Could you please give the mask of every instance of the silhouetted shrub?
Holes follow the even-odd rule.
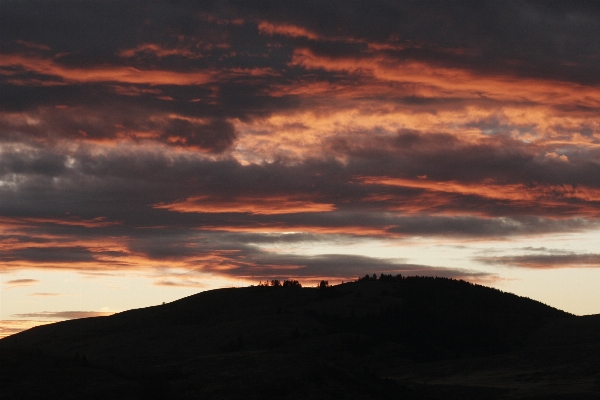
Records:
[[[277,279],[273,279],[273,280],[262,282],[262,281],[257,285],[260,287],[274,287],[295,288],[301,288],[302,286],[299,281],[295,280],[284,280],[283,283],[281,281]]]
[[[284,288],[300,288],[303,286],[296,280],[284,280],[283,285]]]
[[[329,287],[329,285],[328,281],[323,280],[319,283],[318,288],[321,289],[325,289]]]
[[[381,281],[401,281],[403,278],[401,274],[398,274],[394,276],[391,274],[386,275],[382,273],[381,272],[379,279]],[[371,275],[367,274],[364,277],[360,277],[356,280],[359,282],[378,280],[377,275],[375,274]]]

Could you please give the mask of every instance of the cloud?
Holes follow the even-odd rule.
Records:
[[[164,70],[141,70],[136,68],[115,66],[91,68],[78,68],[66,67],[48,59],[36,58],[29,58],[21,56],[5,56],[0,63],[0,68],[7,68],[22,69],[43,76],[58,78],[65,83],[84,83],[105,82],[158,85],[201,85],[211,81],[211,74],[206,72],[180,72]]]
[[[148,53],[160,58],[164,57],[175,56],[179,56],[189,58],[197,58],[202,57],[202,55],[185,48],[175,49],[171,48],[167,48],[159,44],[149,43],[145,43],[139,45],[134,48],[129,49],[125,49],[118,52],[118,56],[127,58],[132,57],[139,56],[145,53]]]
[[[137,110],[130,114],[117,107],[106,105],[106,108],[99,106],[92,109],[80,106],[57,108],[42,107],[30,112],[19,114],[0,114],[0,128],[39,140],[48,140],[54,136],[85,141],[105,141],[129,139],[134,141],[153,140],[173,146],[181,146],[216,153],[223,152],[233,144],[237,134],[233,125],[223,118],[191,118],[181,115],[158,115],[152,110]],[[58,158],[58,154],[44,153],[37,149],[29,154],[21,154],[13,159],[4,160],[7,165],[9,162],[22,164],[21,168],[34,167],[47,173],[64,171],[66,160]],[[34,158],[37,154],[46,156],[46,159]]]
[[[35,279],[17,279],[13,280],[10,280],[3,283],[7,285],[12,288],[14,287],[29,286],[34,285],[40,283],[40,281]]]
[[[0,322],[0,339],[13,334],[32,328],[36,326],[42,325],[51,323],[47,321],[29,320],[10,320],[2,319]]]
[[[310,281],[328,278],[337,279],[352,279],[367,273],[389,273],[393,274],[439,276],[468,279],[480,279],[489,278],[494,275],[483,272],[460,269],[445,268],[403,263],[403,260],[341,254],[324,254],[312,256],[293,254],[278,253],[262,250],[253,246],[241,246],[234,242],[228,245],[223,243],[220,250],[206,251],[201,257],[199,253],[191,258],[187,269],[215,273],[236,278],[270,279],[274,277],[284,279],[295,277]]]
[[[238,213],[265,214],[269,215],[276,214],[305,213],[308,212],[325,212],[332,211],[336,208],[331,204],[320,204],[309,201],[298,200],[282,197],[241,198],[229,200],[225,199],[211,199],[206,196],[190,198],[183,201],[167,204],[162,204],[156,205],[153,207],[167,209],[171,211],[184,212],[211,213]]]
[[[568,253],[563,254],[529,254],[514,256],[477,257],[473,260],[486,264],[493,265],[502,265],[521,268],[534,269],[551,269],[574,268],[600,268],[600,254],[590,253]]]
[[[550,160],[558,161],[563,162],[569,162],[569,160],[567,156],[565,155],[560,155],[555,152],[548,152],[543,156],[546,158]]]
[[[459,203],[472,201],[479,203],[481,212],[496,213],[493,208],[504,208],[502,203],[509,205],[513,208],[513,213],[536,213],[532,208],[537,207],[537,214],[544,214],[551,215],[556,208],[561,207],[566,210],[576,208],[580,215],[590,214],[597,215],[596,204],[600,199],[600,189],[582,186],[564,185],[550,185],[536,184],[532,185],[518,184],[497,184],[492,181],[473,183],[461,183],[454,181],[446,181],[438,182],[422,179],[411,179],[380,177],[365,177],[360,179],[365,183],[392,186],[402,188],[423,190],[423,193],[413,196],[424,200],[421,206],[413,206],[407,203],[405,199],[410,196],[398,196],[390,195],[380,196],[374,195],[371,199],[389,203],[391,209],[427,211],[452,211],[459,212],[467,207]],[[503,209],[501,213],[506,214],[508,210]]]
[[[26,260],[36,262],[62,262],[64,263],[94,261],[94,254],[88,249],[82,246],[74,246],[72,247],[29,247],[21,249],[16,249],[10,252],[6,252],[1,255],[0,258],[3,262],[12,262],[22,260]]]
[[[197,288],[206,288],[207,286],[201,282],[184,280],[183,281],[163,280],[158,280],[153,283],[153,285],[160,286],[175,287],[179,287],[190,288],[188,287]]]
[[[162,136],[164,141],[170,144],[180,145],[210,150],[212,152],[221,152],[231,146],[236,138],[236,134],[234,126],[229,122],[223,120],[215,119],[207,121],[191,121],[186,119],[178,118],[173,118],[168,121],[166,128],[162,130]]]
[[[481,76],[467,69],[436,66],[426,63],[401,61],[378,54],[346,57],[335,57],[330,54],[324,55],[315,54],[311,49],[296,49],[291,63],[308,69],[335,71],[359,75],[366,74],[378,80],[383,81],[414,85],[422,89],[417,93],[425,97],[460,97],[473,98],[477,95],[498,101],[517,102],[531,102],[547,105],[561,105],[556,100],[556,94],[564,102],[575,105],[591,107],[597,107],[600,100],[600,92],[596,88],[577,84],[530,78],[519,78],[503,75],[489,75]]]
[[[309,31],[302,27],[289,24],[273,24],[267,21],[263,21],[258,24],[258,28],[259,32],[264,33],[270,35],[275,35],[275,34],[294,37],[301,37],[309,39],[320,39],[319,36]]]
[[[28,296],[43,297],[48,297],[63,296],[63,294],[59,293],[41,292],[34,292],[36,293],[32,293]]]
[[[104,316],[108,316],[114,314],[114,312],[88,311],[61,311],[57,312],[47,311],[32,313],[14,314],[10,316],[18,318],[41,318],[64,319],[74,319],[94,317]]]

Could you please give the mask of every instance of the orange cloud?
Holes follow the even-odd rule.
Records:
[[[327,212],[335,210],[334,204],[318,203],[310,201],[296,199],[283,196],[279,197],[236,198],[235,200],[215,199],[208,196],[198,196],[196,197],[191,197],[185,200],[168,204],[158,204],[153,206],[157,208],[167,209],[171,211],[184,212],[207,213],[245,213],[265,215],[298,213],[315,212]]]
[[[414,84],[415,95],[426,97],[439,97],[487,98],[506,101],[531,102],[553,105],[563,105],[567,104],[594,107],[600,106],[600,88],[572,83],[528,78],[522,78],[506,75],[479,75],[465,69],[442,67],[419,62],[405,62],[375,53],[368,56],[355,58],[345,57],[334,58],[314,54],[311,50],[299,48],[295,50],[291,65],[296,65],[311,69],[320,69],[370,75],[379,80],[393,82]]]
[[[134,96],[138,96],[146,94],[152,94],[159,95],[163,93],[161,89],[153,89],[139,88],[135,86],[121,86],[115,85],[113,87],[116,93],[120,95]]]
[[[135,57],[139,53],[151,53],[160,58],[170,56],[179,56],[189,58],[199,58],[202,56],[188,49],[182,48],[165,48],[159,45],[151,43],[144,43],[146,44],[141,44],[131,49],[126,49],[122,50],[117,53],[120,57],[128,58]]]
[[[569,161],[568,157],[564,155],[560,155],[555,152],[548,152],[545,154],[545,158],[552,160],[564,162],[569,162]]]
[[[88,228],[98,228],[110,226],[120,225],[122,223],[115,221],[106,221],[106,217],[97,217],[89,220],[85,220],[74,217],[67,217],[63,219],[53,218],[29,218],[27,217],[19,219],[25,222],[30,222],[36,225],[41,223],[44,224],[52,224],[72,226],[80,226]]]
[[[430,133],[442,133],[455,136],[463,144],[485,144],[498,134],[529,145],[528,150],[542,155],[549,153],[546,159],[550,161],[552,152],[558,154],[556,161],[569,161],[569,155],[563,154],[571,147],[600,148],[600,121],[595,113],[583,108],[568,112],[548,104],[537,104],[533,102],[516,106],[512,102],[493,106],[476,100],[467,106],[461,105],[457,110],[456,105],[399,104],[389,99],[412,97],[419,94],[423,85],[413,84],[408,85],[392,84],[388,81],[379,81],[370,76],[356,76],[352,85],[341,83],[303,82],[287,85],[273,85],[267,94],[271,96],[300,96],[302,104],[294,110],[276,113],[265,118],[247,121],[233,120],[239,134],[233,154],[242,164],[279,159],[290,160],[300,160],[310,157],[331,157],[333,148],[329,145],[336,142],[337,138],[347,139],[351,149],[359,145],[379,150],[384,149],[387,144],[381,141],[396,136],[396,132],[401,129],[413,130],[424,136]],[[333,152],[340,161],[345,162],[346,148]],[[593,135],[579,133],[591,127],[599,131]],[[488,124],[495,125],[493,134],[485,130]],[[431,92],[430,97],[436,97],[437,93]],[[367,136],[365,132],[377,132]]]
[[[572,199],[584,202],[600,202],[600,189],[569,185],[538,185],[510,184],[498,184],[492,181],[476,183],[462,183],[454,181],[432,181],[419,177],[415,180],[399,178],[379,177],[360,177],[359,180],[364,184],[380,185],[422,189],[431,192],[464,195],[473,195],[492,200],[507,201],[524,205],[552,208],[559,208],[564,207],[573,208],[581,214],[595,215],[599,214],[596,206],[583,204],[567,204],[568,200]],[[413,207],[412,202],[406,206],[414,212],[429,210],[438,206],[452,203],[450,199],[441,198],[436,200],[436,195],[424,201],[420,201],[424,208],[420,208],[418,204]],[[375,201],[393,201],[396,196],[388,195],[381,197],[375,195],[365,199]],[[471,213],[471,209],[463,211]],[[403,206],[402,211],[406,211]]]
[[[203,226],[200,230],[219,231],[249,233],[299,233],[334,234],[360,236],[393,237],[399,237],[402,235],[387,232],[386,227],[348,226],[332,226],[334,227],[320,226],[297,225],[291,224],[269,224],[260,223],[250,226],[245,226],[240,224],[236,225],[229,225],[225,224],[216,226]]]
[[[56,77],[61,79],[65,82],[47,81],[37,79],[15,80],[13,84],[32,85],[57,85],[67,83],[106,82],[114,82],[130,84],[165,85],[201,85],[234,76],[270,76],[278,74],[271,68],[242,68],[222,69],[218,71],[195,71],[181,72],[159,69],[140,69],[122,66],[100,66],[84,68],[66,67],[51,59],[41,58],[35,58],[19,55],[3,55],[0,59],[0,67],[21,68],[38,74]],[[120,89],[125,95],[140,94],[143,90]],[[183,54],[178,50],[164,50],[164,56],[168,53]],[[13,74],[7,71],[2,74]]]
[[[469,195],[476,195],[493,199],[514,200],[525,200],[529,201],[536,200],[543,196],[557,196],[567,198],[574,198],[587,201],[600,201],[600,189],[569,185],[544,185],[528,186],[521,184],[508,184],[502,185],[491,182],[473,183],[461,183],[453,181],[429,181],[421,178],[414,180],[398,178],[378,177],[365,177],[359,179],[366,184],[373,184],[425,189],[435,191],[450,193],[455,193]]]
[[[143,70],[130,67],[110,66],[83,68],[71,68],[63,66],[49,59],[33,58],[17,55],[3,55],[0,59],[0,66],[22,68],[39,74],[59,77],[68,82],[118,82],[134,84],[165,85],[200,85],[210,82],[213,78],[213,73],[201,71],[193,72],[178,72],[166,70]]]
[[[290,24],[275,24],[265,21],[261,21],[258,26],[259,32],[270,35],[274,35],[276,34],[293,37],[303,37],[314,40],[319,39],[318,35],[305,29],[305,28]]]

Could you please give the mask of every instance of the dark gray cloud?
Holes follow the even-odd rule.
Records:
[[[600,268],[600,254],[590,253],[580,253],[564,252],[557,254],[529,254],[513,256],[477,257],[475,261],[491,265],[502,265],[514,267],[537,269],[583,268]]]
[[[215,242],[198,243],[195,250],[182,251],[178,249],[172,253],[149,254],[149,256],[171,257],[184,255],[197,257],[196,269],[193,264],[189,267],[200,272],[212,271],[232,277],[241,277],[266,280],[274,278],[285,279],[296,277],[302,279],[317,279],[331,277],[350,279],[354,279],[367,273],[385,273],[411,275],[441,276],[461,279],[482,280],[495,278],[494,274],[464,269],[456,269],[404,263],[403,260],[340,254],[324,254],[316,256],[310,256],[290,254],[279,254],[262,250],[252,246],[242,246],[234,243],[226,244]],[[208,250],[212,246],[214,250]],[[202,247],[202,252],[198,251]]]
[[[598,53],[600,47],[591,39],[600,25],[600,9],[591,3],[572,3],[567,6],[559,6],[554,2],[519,1],[474,3],[470,2],[454,2],[368,1],[302,1],[281,3],[272,2],[235,2],[239,7],[256,18],[299,25],[328,38],[351,38],[380,42],[393,42],[407,45],[395,54],[398,58],[424,60],[458,66],[464,66],[487,73],[510,73],[536,77],[543,76],[590,83],[597,82],[597,66],[589,55]]]
[[[269,279],[274,278],[287,279],[296,277],[307,279],[315,279],[331,277],[351,279],[355,279],[362,276],[366,273],[370,274],[374,273],[399,274],[407,276],[440,276],[458,279],[480,280],[493,279],[494,275],[488,273],[463,269],[455,269],[403,263],[398,260],[391,260],[360,256],[337,254],[327,254],[316,256],[276,255],[262,254],[261,257],[257,257],[255,265],[247,266],[243,264],[237,268],[224,272],[233,277],[250,277],[262,279]]]
[[[117,257],[124,254],[117,252],[91,252],[88,248],[80,246],[71,246],[69,247],[33,247],[4,251],[0,257],[1,261],[6,262],[23,261],[49,263],[66,263],[89,262],[96,260],[97,257],[106,256]]]
[[[23,227],[28,233],[43,232],[91,237],[104,235],[144,237],[147,233],[136,228],[160,226],[178,241],[180,229],[199,228],[243,228],[278,227],[283,229],[296,227],[328,229],[332,234],[337,227],[347,234],[362,234],[368,230],[379,230],[381,235],[419,235],[500,236],[592,229],[598,225],[593,220],[577,214],[577,210],[596,207],[595,202],[561,197],[561,192],[543,194],[553,200],[552,205],[498,198],[489,198],[477,193],[449,193],[413,187],[397,187],[375,184],[361,184],[356,175],[385,174],[394,158],[380,157],[372,161],[357,161],[345,165],[330,161],[316,161],[294,166],[278,164],[244,166],[232,160],[216,161],[203,161],[183,156],[175,159],[157,151],[141,152],[119,148],[105,154],[92,154],[84,149],[69,155],[57,153],[50,148],[48,157],[40,147],[32,151],[7,153],[3,160],[6,184],[1,188],[0,211],[4,217],[41,218],[34,226]],[[278,197],[304,198],[317,203],[332,204],[338,209],[331,212],[267,215],[227,212],[185,213],[156,208],[156,204],[169,204],[194,196],[207,196],[206,205],[217,206],[224,201],[236,201],[242,204],[250,198]],[[496,176],[483,165],[464,179],[464,184],[475,183],[486,176]],[[424,172],[435,179],[437,167],[443,174],[443,161],[438,161],[442,166],[430,165],[428,169],[414,170],[402,175],[414,176]],[[507,160],[490,161],[491,155],[485,161],[500,173],[506,173],[511,167]],[[406,156],[413,156],[409,164],[413,169],[420,150],[414,145],[404,143]],[[39,242],[42,238],[13,231],[12,236],[23,242]],[[489,216],[460,215],[450,216],[436,213],[452,211],[459,213],[474,209]],[[33,166],[40,159],[54,160],[56,167],[36,170]],[[306,236],[280,236],[281,240],[305,240]],[[441,199],[428,207],[426,195]],[[93,256],[79,249],[77,258]],[[424,207],[425,212],[414,215],[414,207]],[[582,178],[592,180],[596,174],[582,174]],[[522,167],[527,163],[516,163],[514,174]],[[23,174],[17,181],[12,180],[16,173]],[[563,214],[563,218],[553,218],[557,211]],[[56,254],[75,253],[61,249]],[[527,185],[533,190],[540,184]],[[252,240],[260,241],[255,234]],[[269,236],[265,241],[275,240]]]
[[[197,124],[181,119],[174,119],[169,122],[167,127],[163,130],[166,141],[187,146],[196,146],[202,149],[207,149],[213,152],[222,152],[233,144],[236,134],[235,129],[231,123],[221,120],[212,120],[205,123]]]

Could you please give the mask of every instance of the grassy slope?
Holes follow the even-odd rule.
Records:
[[[0,360],[6,360],[7,351],[17,352],[21,349],[42,349],[42,356],[64,366],[65,362],[85,376],[92,368],[111,382],[104,387],[122,388],[121,393],[138,393],[140,398],[196,398],[200,395],[223,398],[301,398],[305,397],[340,398],[495,398],[516,392],[495,375],[488,385],[481,378],[474,384],[460,385],[466,370],[481,371],[472,360],[487,360],[489,370],[495,370],[493,359],[510,366],[525,362],[524,351],[534,337],[539,344],[549,337],[542,328],[548,324],[570,327],[577,318],[532,300],[465,282],[436,278],[407,278],[400,280],[354,282],[326,289],[254,287],[237,289],[223,289],[200,293],[169,304],[124,312],[113,316],[70,321],[35,328],[0,341]],[[423,384],[441,370],[435,377],[437,385]],[[16,377],[13,386],[30,378]],[[1,394],[12,387],[8,385],[0,388]]]

